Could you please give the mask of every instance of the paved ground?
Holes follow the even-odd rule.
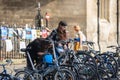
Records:
[[[13,64],[11,65],[6,66],[6,67],[8,71],[9,74],[10,72],[13,76],[15,74],[14,69],[24,69],[22,68],[26,67],[26,60],[24,59],[13,59],[12,62],[13,60]],[[5,63],[5,60],[1,61],[0,60],[0,64]],[[0,67],[0,73],[2,71],[2,67]],[[119,77],[120,75],[120,69],[119,71]],[[115,80],[117,79],[113,79],[111,80]]]
[[[14,69],[21,69],[25,67],[26,67],[26,60],[24,59],[12,59],[13,63],[11,65],[7,65],[6,68],[9,74],[10,73],[14,75],[15,74]],[[0,64],[2,64],[6,63],[4,59],[3,61],[0,61]],[[2,67],[0,65],[0,73],[2,71]]]

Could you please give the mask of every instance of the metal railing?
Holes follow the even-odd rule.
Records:
[[[21,37],[14,35],[11,37],[10,37],[6,36],[8,37],[4,40],[2,40],[2,33],[0,28],[0,60],[7,59],[21,59],[25,58],[25,54],[21,53],[20,50],[20,43],[21,41],[25,42],[26,47],[28,45],[30,41],[33,41],[29,39],[22,39]],[[7,45],[6,40],[11,40],[12,44],[13,45],[8,47],[12,47],[12,50],[10,51],[6,51],[6,43]],[[16,30],[16,28],[15,27],[11,27],[14,29],[12,30]],[[7,28],[9,28],[8,26]],[[37,28],[36,30],[38,30]],[[31,29],[32,29],[32,28],[31,27]]]

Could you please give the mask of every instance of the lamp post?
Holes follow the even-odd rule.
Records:
[[[48,22],[50,17],[48,13],[46,11],[45,17],[46,23],[46,27],[48,27]]]
[[[119,39],[119,0],[117,0],[117,34],[116,32],[117,36],[117,42],[118,46],[120,46]]]
[[[41,29],[42,26],[41,23],[42,25],[41,21],[42,17],[40,11],[41,11],[40,8],[40,1],[38,4],[37,12],[38,12],[36,16],[35,17],[35,25],[36,27]]]
[[[99,22],[100,14],[100,0],[97,0],[97,35],[98,33],[97,41],[99,49],[99,51],[101,51],[100,42],[99,44],[100,40],[100,22],[99,24],[100,20]]]

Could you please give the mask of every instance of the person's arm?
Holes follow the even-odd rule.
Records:
[[[55,34],[56,36],[56,31],[54,29],[46,39],[52,39],[53,41]]]

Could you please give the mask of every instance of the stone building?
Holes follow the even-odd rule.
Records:
[[[45,14],[46,12],[49,13],[50,17],[49,24],[49,28],[53,29],[54,28],[55,28],[60,20],[64,20],[68,22],[68,29],[71,36],[69,37],[73,37],[74,33],[73,29],[73,25],[78,24],[80,25],[83,31],[86,35],[87,36],[87,40],[94,41],[96,42],[96,49],[97,47],[97,36],[98,38],[97,31],[98,24],[97,19],[98,21],[97,12],[98,12],[97,5],[97,1],[99,0],[0,0],[0,23],[1,25],[4,21],[7,24],[11,25],[15,24],[19,25],[23,25],[27,24],[34,25],[35,23],[35,17],[37,13],[37,8],[36,6],[39,1],[41,4],[41,15],[42,15],[44,19],[44,24],[45,22]],[[100,0],[100,15],[99,19],[100,31],[100,44],[102,51],[105,51],[107,45],[116,45],[117,43],[117,38],[116,34],[117,28],[117,14],[116,16],[117,8],[117,0]],[[119,7],[119,11],[120,13],[120,9]],[[119,3],[120,5],[120,0]],[[120,19],[119,22],[120,24]]]
[[[117,45],[117,33],[116,35],[117,29],[117,14],[116,16],[117,10],[117,0],[99,0],[100,2],[100,10],[99,15],[100,15],[99,19],[100,33],[100,42],[101,50],[104,51],[106,50],[106,46],[113,45]],[[86,30],[87,34],[87,38],[90,40],[97,42],[97,24],[98,26],[97,19],[97,0],[87,0],[86,4],[87,2],[87,28]],[[119,15],[120,13],[120,7],[119,9]],[[119,0],[119,4],[120,4],[120,0]],[[119,18],[120,20],[120,17]],[[120,24],[120,21],[119,22]],[[120,29],[119,30],[120,32]],[[120,39],[119,40],[120,42]]]

